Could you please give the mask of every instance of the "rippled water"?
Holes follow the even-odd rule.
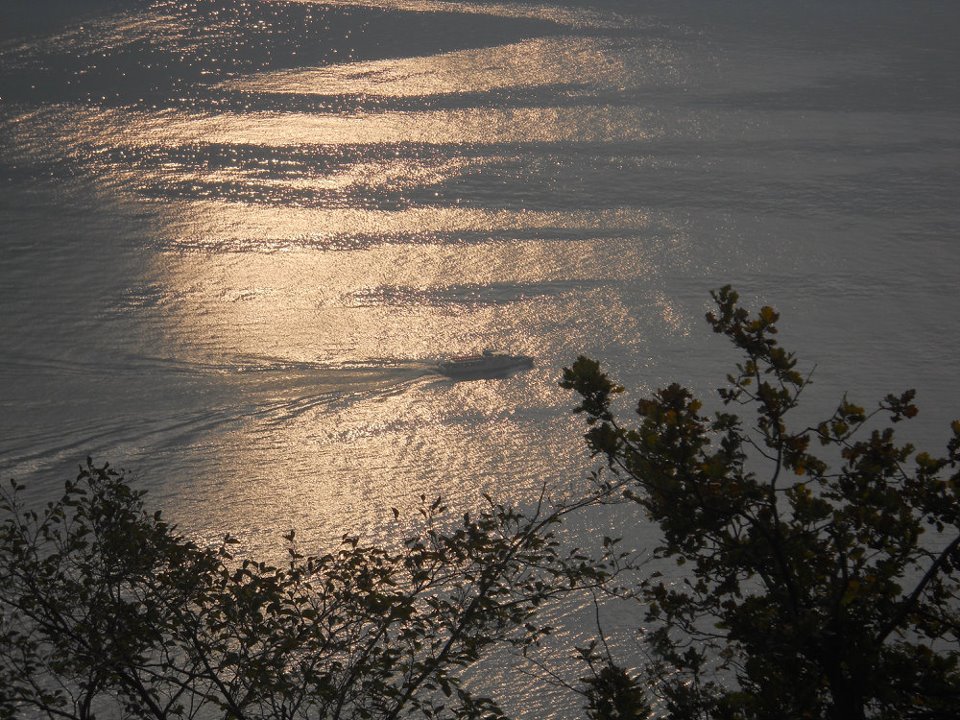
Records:
[[[32,481],[38,497],[53,492],[87,453],[134,470],[159,505],[200,537],[235,531],[251,551],[269,548],[288,526],[324,543],[354,528],[384,537],[387,506],[409,509],[423,491],[468,507],[484,492],[523,501],[548,484],[577,480],[587,466],[569,396],[555,386],[561,368],[583,352],[603,359],[621,381],[640,392],[676,379],[706,394],[719,384],[735,357],[702,321],[710,289],[731,281],[751,303],[769,302],[783,311],[784,339],[817,369],[811,401],[825,411],[844,388],[865,403],[891,390],[917,386],[923,411],[912,432],[932,444],[943,443],[947,422],[960,414],[957,268],[960,172],[960,10],[949,2],[754,2],[586,0],[550,4],[381,0],[339,2],[224,0],[142,2],[7,0],[0,16],[0,472]],[[454,383],[433,372],[436,357],[489,346],[534,355],[536,368],[506,379]]]

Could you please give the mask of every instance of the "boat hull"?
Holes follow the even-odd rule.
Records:
[[[501,377],[509,375],[515,372],[533,367],[534,363],[532,357],[521,355],[487,355],[463,358],[455,358],[439,362],[437,369],[439,373],[453,379],[464,379]]]

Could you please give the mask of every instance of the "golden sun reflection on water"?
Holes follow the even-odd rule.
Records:
[[[703,323],[710,289],[731,281],[752,308],[769,303],[783,310],[803,359],[826,368],[807,401],[833,400],[848,387],[870,400],[913,376],[927,397],[945,398],[960,355],[942,332],[956,284],[947,261],[957,221],[956,94],[948,68],[957,42],[949,27],[925,27],[908,11],[841,29],[834,11],[736,12],[701,2],[430,0],[163,0],[132,3],[75,3],[69,17],[95,16],[107,4],[118,12],[0,45],[0,181],[6,183],[0,324],[9,347],[0,369],[11,391],[0,433],[14,449],[12,476],[69,465],[84,453],[128,467],[183,532],[213,541],[234,532],[252,557],[283,559],[282,533],[295,526],[308,551],[333,545],[343,533],[360,533],[366,542],[394,543],[415,522],[418,497],[442,495],[456,512],[479,505],[484,491],[501,501],[532,502],[542,487],[584,480],[583,422],[569,412],[576,401],[556,384],[562,368],[582,353],[598,359],[631,393],[618,407],[673,381],[688,386],[707,402],[735,356]],[[535,367],[507,378],[454,382],[436,373],[436,358],[488,347],[534,356]],[[522,717],[554,719],[578,712],[566,698],[553,704],[503,663],[482,678],[514,700]],[[649,525],[626,519],[621,533],[601,515],[571,531],[578,539],[622,535],[632,547],[655,547]],[[919,437],[940,437],[947,400],[926,409]],[[566,617],[558,618],[566,648],[585,644]],[[876,366],[858,373],[865,350]]]
[[[449,207],[408,208],[400,211],[368,210],[354,208],[334,209],[288,208],[207,201],[175,203],[176,212],[162,218],[160,235],[164,243],[183,248],[222,250],[273,251],[308,246],[320,249],[347,249],[376,239],[381,242],[416,241],[428,242],[438,236],[476,236],[486,232],[490,236],[507,237],[533,231],[542,233],[599,230],[627,234],[648,228],[652,223],[651,214],[635,209],[563,212],[495,210]],[[455,252],[462,252],[462,246],[457,243]]]
[[[538,2],[508,3],[485,2],[481,3],[461,2],[446,0],[339,0],[339,4],[346,6],[355,6],[407,12],[477,14],[489,15],[506,18],[526,18],[550,21],[572,28],[618,28],[630,21],[621,17],[588,9],[574,10],[551,4]],[[308,5],[326,5],[330,0],[295,0],[295,2]]]
[[[223,486],[197,488],[202,495],[191,500],[209,508],[207,522],[211,528],[234,527],[250,548],[277,549],[278,536],[289,527],[296,527],[306,542],[334,543],[343,532],[359,532],[368,541],[396,542],[398,526],[392,522],[391,506],[402,512],[400,528],[415,518],[420,495],[444,497],[455,509],[477,507],[486,491],[505,501],[522,501],[538,484],[526,476],[531,466],[542,470],[571,457],[571,447],[554,444],[545,435],[543,444],[532,451],[530,418],[513,419],[510,405],[518,402],[518,385],[529,385],[532,378],[480,381],[460,389],[439,380],[419,380],[379,395],[366,389],[365,400],[354,405],[325,401],[283,423],[252,420],[218,438],[216,453],[221,457]],[[527,400],[535,407],[547,401],[535,395]]]
[[[432,358],[457,349],[476,349],[482,343],[469,341],[470,332],[483,336],[483,327],[466,328],[459,322],[442,327],[454,313],[476,314],[490,308],[503,315],[518,304],[582,293],[585,286],[602,289],[607,282],[655,274],[655,260],[637,249],[633,240],[610,240],[601,246],[587,241],[515,241],[452,246],[447,244],[410,245],[388,244],[363,250],[328,252],[301,249],[274,253],[167,252],[158,256],[159,273],[177,292],[182,309],[177,318],[190,326],[188,337],[204,339],[232,353],[249,346],[247,353],[339,364],[360,360]],[[628,262],[613,263],[618,256]]]
[[[264,73],[224,83],[223,89],[270,94],[365,95],[396,98],[490,92],[496,90],[513,90],[572,84],[596,90],[621,87],[625,76],[623,45],[612,41],[589,38],[552,37],[532,39],[495,47],[463,50],[426,56],[351,63],[311,69],[299,69]]]
[[[460,109],[322,115],[304,112],[227,112],[212,114],[175,111],[94,111],[84,108],[59,108],[68,112],[64,129],[67,144],[104,140],[108,147],[184,146],[201,143],[256,145],[275,148],[310,145],[365,145],[413,143],[492,145],[508,143],[598,143],[641,142],[662,136],[665,132],[660,116],[652,111],[599,104],[585,107],[464,108]]]
[[[590,308],[603,307],[606,318],[626,335],[644,332],[617,292],[606,284],[614,257],[623,257],[632,242],[626,239],[599,246],[585,241],[498,242],[456,246],[386,244],[362,250],[332,252],[303,249],[273,253],[167,252],[160,255],[163,281],[179,290],[181,309],[168,332],[181,357],[214,360],[227,369],[220,388],[249,409],[231,429],[217,434],[217,454],[225,477],[237,482],[191,502],[208,502],[217,508],[207,519],[212,527],[256,527],[244,541],[258,547],[278,537],[280,519],[304,530],[304,537],[329,542],[359,522],[368,534],[390,536],[389,506],[400,507],[409,517],[420,494],[441,494],[457,507],[474,507],[483,492],[520,500],[558,470],[575,464],[582,454],[576,443],[564,443],[568,398],[556,385],[558,369],[543,359],[564,354],[569,333],[598,344],[609,330],[591,320]],[[431,371],[436,358],[448,353],[476,350],[487,344],[536,355],[539,363],[535,370],[508,378],[454,384]],[[618,272],[640,274],[656,272],[634,252],[633,265],[620,263]],[[233,373],[228,367],[239,359],[258,359],[257,372]]]
[[[151,255],[143,283],[157,299],[162,330],[149,352],[198,368],[216,368],[185,402],[196,426],[187,455],[209,471],[179,487],[171,511],[202,532],[237,531],[253,549],[269,547],[289,523],[325,543],[357,528],[388,538],[389,505],[411,514],[419,494],[444,494],[457,506],[471,506],[488,490],[502,499],[529,497],[543,480],[581,463],[579,444],[566,442],[569,398],[556,387],[557,357],[567,357],[570,335],[593,345],[645,332],[617,285],[656,275],[670,221],[634,207],[527,209],[524,202],[475,180],[499,172],[522,193],[518,156],[534,147],[588,148],[620,143],[638,146],[673,130],[662,115],[614,101],[628,74],[641,84],[664,74],[654,46],[628,52],[613,39],[549,37],[432,55],[255,74],[211,85],[211,92],[259,98],[275,96],[357,96],[378,101],[410,100],[410,109],[310,111],[295,103],[288,110],[202,111],[61,104],[6,121],[20,151],[55,161],[68,156],[101,181],[99,190],[138,202],[152,214],[153,232],[142,244]],[[456,384],[434,373],[437,357],[478,350],[486,345],[537,356],[537,367],[519,376]],[[470,94],[480,100],[444,104],[453,96]],[[637,240],[653,228],[658,241]],[[400,3],[429,11],[431,3]],[[513,102],[482,98],[499,93]]]

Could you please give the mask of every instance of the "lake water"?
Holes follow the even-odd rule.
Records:
[[[737,357],[703,322],[710,290],[731,282],[752,307],[770,303],[782,312],[783,339],[815,373],[811,417],[828,414],[844,389],[864,405],[893,390],[917,387],[922,414],[906,431],[932,449],[942,448],[950,420],[960,415],[960,242],[960,4],[934,1],[573,0],[555,3],[418,0],[85,2],[4,0],[0,25],[0,473],[29,481],[37,498],[55,493],[87,454],[130,469],[165,512],[201,539],[234,532],[250,552],[270,552],[288,527],[321,544],[356,530],[373,540],[389,537],[392,505],[409,514],[422,493],[444,495],[454,507],[471,507],[484,493],[518,502],[582,477],[588,467],[571,396],[555,385],[562,368],[582,353],[598,357],[635,396],[675,380],[709,396]],[[455,383],[434,373],[436,357],[487,347],[533,355],[536,368],[507,378]],[[653,541],[640,526],[635,542]]]

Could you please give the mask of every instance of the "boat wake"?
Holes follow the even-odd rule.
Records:
[[[25,386],[48,389],[42,405],[59,402],[57,398],[72,397],[76,402],[64,403],[57,413],[34,413],[26,400],[23,414],[31,421],[5,427],[0,423],[5,438],[0,472],[21,479],[40,478],[56,468],[70,467],[87,455],[132,465],[152,465],[155,459],[211,446],[212,438],[246,432],[289,431],[318,413],[339,416],[367,403],[382,403],[409,391],[416,384],[436,377],[436,363],[425,361],[378,361],[332,364],[293,361],[249,356],[225,363],[197,363],[143,357],[130,358],[107,369],[99,366],[79,364],[66,368],[62,362],[32,362],[27,377],[20,376]],[[27,397],[44,397],[41,393],[24,390]],[[78,392],[87,396],[77,402]]]

